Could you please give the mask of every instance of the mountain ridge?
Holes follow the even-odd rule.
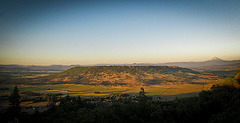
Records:
[[[212,60],[213,61],[225,61],[217,57],[213,57]]]

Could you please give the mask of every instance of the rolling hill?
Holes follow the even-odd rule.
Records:
[[[47,76],[39,77],[37,78],[19,79],[23,82],[31,84],[75,84],[94,85],[117,86],[126,86],[153,85],[157,85],[165,83],[187,82],[191,83],[199,79],[203,79],[216,78],[216,76],[210,75],[204,75],[192,70],[187,68],[183,68],[176,66],[89,66],[87,67],[77,67],[71,68],[65,71]]]
[[[240,64],[240,60],[230,60],[232,61],[223,60],[217,57],[214,57],[210,60],[198,62],[174,62],[158,63],[141,63],[125,64],[115,64],[113,65],[120,66],[124,66],[122,65],[129,66],[177,66],[185,68],[192,68],[205,67],[219,65],[219,66],[221,65],[222,66],[231,64],[235,65]],[[114,64],[95,64],[97,65],[92,65],[95,66],[111,66]]]
[[[34,71],[63,71],[73,67],[80,66],[78,65],[51,65],[47,66],[33,65],[0,65],[0,72],[19,72]]]
[[[240,63],[240,60],[235,60],[229,61],[223,60],[217,57],[215,57],[210,60],[205,61],[201,62],[175,62],[163,63],[163,65],[174,65],[187,68],[192,68],[205,67],[209,66],[222,65],[222,66],[230,64],[236,64]]]

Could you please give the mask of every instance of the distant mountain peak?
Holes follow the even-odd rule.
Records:
[[[213,57],[212,60],[213,61],[223,61],[223,60],[217,57]]]
[[[225,62],[225,60],[223,60],[217,57],[213,57],[212,59],[207,61],[208,62]]]

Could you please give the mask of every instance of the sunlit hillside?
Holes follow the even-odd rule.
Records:
[[[197,82],[202,79],[210,79],[215,80],[219,78],[211,74],[204,74],[194,71],[190,69],[173,66],[95,66],[91,67],[75,67],[65,71],[47,76],[38,77],[32,78],[20,78],[15,81],[20,84],[26,83],[24,84],[74,84],[93,85],[116,86],[140,86],[159,85],[169,83],[193,83]]]

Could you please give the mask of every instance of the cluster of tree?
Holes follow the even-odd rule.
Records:
[[[78,67],[72,68],[68,70],[58,74],[52,76],[58,76],[62,74],[65,75],[72,76],[79,75],[79,73],[84,74],[92,73],[91,74],[91,75],[96,76],[100,75],[100,73],[106,73],[110,74],[115,73],[119,73],[124,72],[129,73],[132,75],[134,75],[143,73],[147,72],[145,73],[175,73],[179,71],[180,70],[185,73],[193,73],[197,74],[198,72],[191,70],[192,69],[183,68],[175,66],[95,66],[91,67]]]
[[[21,100],[22,102],[29,101],[33,101],[34,103],[37,102],[45,102],[49,100],[49,97],[50,99],[53,95],[57,97],[57,96],[61,96],[64,94],[58,93],[37,93],[30,91],[24,91],[19,93],[22,95]]]
[[[240,72],[233,78],[229,77],[225,78],[225,81],[224,82],[219,84],[221,86],[233,86],[237,88],[240,88],[240,83],[239,85],[240,81]]]

